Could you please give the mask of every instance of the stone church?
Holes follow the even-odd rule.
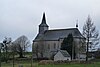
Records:
[[[45,57],[50,58],[51,57],[60,50],[63,39],[69,35],[67,34],[72,34],[74,39],[75,52],[76,54],[75,59],[78,59],[80,56],[80,54],[85,53],[85,39],[78,29],[78,25],[75,25],[77,26],[73,28],[61,29],[57,29],[49,30],[49,26],[47,25],[46,20],[45,13],[43,13],[42,21],[40,25],[39,26],[39,30],[37,35],[33,41],[33,54],[38,57]]]

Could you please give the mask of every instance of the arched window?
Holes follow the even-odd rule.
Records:
[[[54,43],[54,49],[56,49],[56,43]]]
[[[50,44],[48,44],[48,49],[50,49]]]
[[[58,46],[57,49],[59,49],[59,44],[56,46]]]

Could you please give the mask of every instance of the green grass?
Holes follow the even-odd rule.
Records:
[[[64,64],[52,65],[39,65],[36,67],[100,67],[100,62],[96,62],[95,64]]]
[[[38,65],[38,62],[34,61],[33,63],[33,67],[100,67],[100,62],[96,62],[93,64],[73,64],[75,63],[71,64],[55,64],[57,65],[52,64],[42,65]],[[18,67],[19,65],[23,65],[23,67],[31,67],[31,52],[28,52],[24,54],[27,56],[27,59],[21,59],[17,58],[18,56],[17,54],[15,57],[15,63],[14,67]],[[2,62],[1,66],[2,65],[1,67],[13,67],[12,60],[9,60],[11,61],[7,61],[9,62],[7,63]],[[11,58],[12,58],[12,57],[11,56]]]
[[[30,67],[31,65],[31,54],[33,53],[29,52],[26,52],[25,55],[25,57],[28,57],[24,59],[25,58],[18,58],[19,56],[17,53],[15,56],[15,62],[14,67],[18,67],[19,65],[23,65],[25,67]],[[12,60],[8,60],[8,63],[3,62],[1,63],[1,67],[13,67],[13,65]],[[9,58],[12,59],[12,53],[10,52],[7,53],[10,55]],[[3,52],[2,55],[4,54]]]
[[[23,65],[25,67],[30,67],[31,65],[31,61],[19,61],[15,62],[14,66],[17,67],[20,65]],[[9,63],[3,63],[2,62],[1,67],[13,67],[13,66],[12,62],[7,62]]]
[[[37,61],[36,63],[35,61],[33,64],[33,67],[100,67],[100,62],[96,62],[93,64],[58,64],[56,65],[52,64],[44,65],[38,65]],[[28,61],[22,61],[24,62],[19,62],[15,63],[15,67],[18,67],[18,65],[23,65],[23,67],[31,67],[31,63]],[[12,63],[2,63],[2,66],[0,67],[12,67]]]

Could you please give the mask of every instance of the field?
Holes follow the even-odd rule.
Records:
[[[33,62],[33,66],[32,67],[100,67],[100,62],[96,62],[93,64],[50,64],[46,65],[48,64],[44,65],[39,65],[38,62]],[[15,67],[19,67],[19,65],[23,65],[23,67],[31,67],[31,63],[30,61],[24,61],[22,62],[16,62],[14,66]],[[11,63],[2,63],[2,66],[0,67],[13,67],[13,64]]]
[[[96,63],[97,64],[65,64],[53,65],[39,65],[36,67],[100,67],[100,64]]]
[[[38,64],[39,62],[33,60],[32,67],[100,67],[100,60],[99,62],[95,62],[92,64],[81,64],[75,63],[77,64],[73,63],[69,64],[64,63],[66,64],[48,64],[42,65]],[[26,56],[27,54],[27,58],[17,58],[17,54],[14,62],[14,67],[31,67],[31,57],[30,59],[31,53],[27,53]],[[9,60],[8,63],[3,62],[1,63],[1,67],[13,67],[13,61],[11,60]],[[24,66],[21,66],[22,65]]]

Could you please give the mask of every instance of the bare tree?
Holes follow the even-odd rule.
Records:
[[[27,51],[27,49],[30,45],[30,43],[27,37],[23,35],[24,36],[21,36],[14,41],[12,45],[12,48],[15,48],[12,50],[18,53],[20,58],[25,57],[23,56],[24,54],[23,53]]]
[[[3,46],[3,43],[0,43],[0,67],[1,67],[1,50]]]
[[[44,42],[42,41],[38,42],[37,44],[33,44],[33,51],[37,58],[41,57],[42,59],[44,56],[45,49],[44,46]]]
[[[94,23],[93,23],[91,18],[90,17],[89,15],[88,17],[85,24],[84,23],[83,30],[83,34],[86,39],[87,44],[86,47],[87,47],[86,50],[87,51],[86,54],[86,61],[88,61],[88,52],[90,48],[92,49],[93,47],[94,49],[96,45],[99,44],[99,38],[100,40],[99,36],[99,32],[96,30],[96,26],[94,26]]]
[[[9,53],[10,52],[9,48],[11,44],[11,40],[12,42],[11,38],[4,37],[6,38],[3,40],[3,47],[4,45],[3,49],[5,61],[7,63],[9,56],[10,56]]]
[[[32,48],[33,50],[33,52],[36,56],[38,58],[39,49],[39,45],[37,44],[35,45],[34,43]]]

